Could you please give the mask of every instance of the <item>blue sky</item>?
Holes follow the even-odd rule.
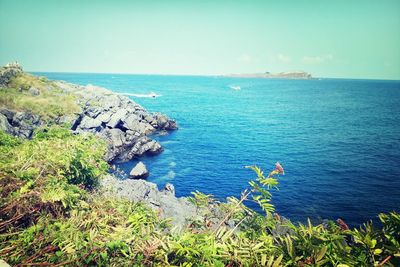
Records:
[[[248,73],[269,71],[273,72],[303,70],[320,77],[400,79],[400,1],[392,0],[371,1],[367,0],[337,1],[333,0],[259,1],[126,1],[119,0],[109,1],[72,0],[66,1],[0,0],[0,65],[17,59],[28,71],[95,72],[118,73],[187,74],[207,74]]]

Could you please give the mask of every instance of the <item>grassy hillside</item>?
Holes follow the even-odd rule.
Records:
[[[67,115],[79,112],[80,108],[75,102],[75,97],[62,91],[54,82],[50,81],[43,77],[38,77],[27,73],[21,72],[16,76],[11,78],[7,88],[0,90],[0,108],[5,108],[16,111],[29,111],[40,116],[44,119],[54,118],[63,115]]]
[[[36,133],[32,140],[20,140],[0,132],[0,258],[14,266],[342,266],[400,266],[400,215],[396,213],[379,215],[383,225],[378,228],[369,223],[358,229],[351,230],[332,222],[315,226],[309,222],[305,225],[292,223],[273,214],[274,208],[270,201],[273,188],[278,184],[279,169],[272,172],[265,177],[261,170],[255,167],[256,177],[240,200],[232,197],[227,203],[220,203],[211,196],[196,192],[192,199],[205,219],[190,221],[185,229],[174,229],[168,220],[161,220],[155,212],[140,204],[103,195],[97,186],[108,165],[102,160],[106,144],[91,135],[73,135],[63,128],[50,128]],[[247,201],[256,201],[265,210],[265,214],[259,214],[242,205]],[[211,217],[217,207],[222,215],[216,224],[210,223],[217,218]],[[229,219],[235,225],[230,227],[226,223]]]

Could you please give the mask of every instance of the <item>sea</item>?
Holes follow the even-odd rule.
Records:
[[[255,178],[255,174],[244,166],[257,165],[268,174],[279,161],[285,171],[285,175],[279,175],[279,188],[272,190],[272,201],[278,213],[296,222],[306,223],[308,217],[315,223],[328,219],[334,220],[341,217],[351,226],[356,227],[369,220],[377,221],[380,212],[400,211],[400,81],[335,79],[289,80],[283,79],[237,78],[217,76],[186,76],[70,73],[34,73],[50,78],[84,85],[91,84],[108,88],[117,93],[125,94],[151,112],[162,112],[178,122],[180,129],[163,136],[157,135],[153,136],[164,148],[164,152],[157,156],[141,158],[150,171],[149,181],[154,182],[161,188],[168,182],[175,186],[177,196],[189,196],[197,190],[223,201],[228,196],[240,197],[241,192],[249,187],[248,182]],[[127,172],[136,164],[136,160],[118,165]]]

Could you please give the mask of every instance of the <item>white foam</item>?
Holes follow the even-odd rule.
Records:
[[[167,176],[169,176],[167,177],[171,179],[175,178],[176,174],[175,172],[171,170],[172,171],[169,171]]]
[[[165,141],[160,141],[161,145],[172,144],[178,143],[178,141],[172,140],[167,140]],[[180,129],[182,129],[181,127]]]
[[[152,98],[161,97],[162,95],[152,92],[148,93],[150,94],[144,94],[128,93],[119,93],[120,95],[131,96],[132,96],[140,98]]]
[[[234,90],[241,90],[241,88],[242,87],[238,86],[231,85],[228,87]]]
[[[176,162],[173,161],[169,163],[170,168],[171,167],[175,167],[176,166]]]
[[[170,170],[166,175],[161,178],[164,179],[174,179],[176,175],[176,173],[172,170]]]

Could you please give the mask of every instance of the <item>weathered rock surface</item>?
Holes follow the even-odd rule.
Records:
[[[226,210],[220,208],[219,204],[212,204],[208,208],[198,207],[190,201],[188,197],[176,197],[174,186],[168,182],[163,189],[159,190],[156,184],[142,179],[119,179],[112,175],[106,175],[101,181],[101,191],[108,196],[122,198],[137,202],[141,202],[154,210],[159,214],[161,218],[171,218],[174,225],[181,229],[195,221],[204,223],[205,221],[209,227],[213,228],[218,227],[221,221],[226,219]],[[239,220],[232,218],[224,222],[224,225],[232,229],[235,227]]]
[[[8,263],[1,259],[0,260],[0,267],[11,267]]]
[[[40,90],[34,87],[30,87],[28,90],[28,91],[31,95],[36,96],[40,95]]]
[[[174,190],[172,184],[167,184],[165,189],[159,191],[156,184],[142,180],[137,180],[129,179],[121,180],[114,177],[115,176],[107,175],[101,182],[102,187],[109,193],[118,195],[120,197],[135,201],[143,202],[153,209],[160,213],[161,218],[172,218],[174,225],[181,226],[185,225],[187,219],[192,219],[197,216],[196,207],[188,199],[183,197],[179,198],[175,196]]]
[[[146,167],[143,163],[144,162],[140,162],[135,165],[135,166],[131,171],[129,175],[129,178],[134,179],[144,179],[148,177],[149,175],[149,173]]]
[[[34,129],[43,125],[44,123],[38,115],[27,112],[15,112],[10,110],[4,109],[0,109],[0,129],[10,134],[23,138],[29,138],[32,136]]]
[[[84,131],[94,133],[108,142],[108,151],[106,157],[106,161],[124,162],[147,154],[157,154],[162,152],[162,148],[160,144],[147,136],[157,133],[159,131],[174,130],[178,128],[177,123],[162,114],[158,113],[153,114],[148,112],[142,107],[130,99],[124,96],[118,95],[104,88],[89,85],[84,87],[60,81],[55,83],[66,92],[74,94],[78,96],[78,102],[83,110],[78,119],[74,120],[72,129],[78,133]]]
[[[9,123],[6,116],[0,113],[0,130],[6,132],[6,133],[11,134],[13,133],[12,128],[12,127]]]
[[[12,64],[7,64],[7,65],[0,69],[0,87],[6,87],[9,83],[11,79],[23,71],[21,66],[19,64],[15,63],[10,63]]]

